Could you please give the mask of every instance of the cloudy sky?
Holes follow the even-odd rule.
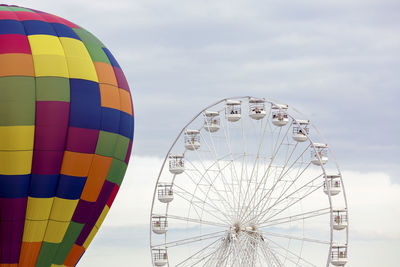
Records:
[[[58,15],[81,25],[99,37],[114,54],[125,72],[133,92],[136,119],[134,157],[123,186],[114,206],[101,231],[82,260],[81,266],[140,266],[150,266],[147,244],[148,234],[147,222],[152,192],[161,160],[179,131],[193,115],[208,105],[222,98],[233,96],[249,95],[279,100],[297,108],[307,115],[324,134],[335,153],[344,174],[345,184],[348,192],[351,221],[350,266],[398,266],[398,252],[400,248],[400,231],[397,224],[400,218],[400,156],[399,125],[397,117],[400,112],[400,15],[400,2],[396,0],[307,0],[287,1],[257,0],[176,0],[172,1],[152,0],[68,0],[2,1],[33,8]]]

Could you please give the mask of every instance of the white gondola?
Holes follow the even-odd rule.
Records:
[[[205,118],[204,119],[204,127],[206,131],[211,132],[215,132],[219,130],[220,128],[220,122],[219,113],[214,111],[205,111],[204,114]]]
[[[311,163],[318,166],[322,165],[327,163],[328,159],[328,153],[327,149],[328,145],[326,144],[318,143],[314,143],[315,151],[314,148],[311,152]]]
[[[169,158],[169,171],[174,174],[180,174],[184,172],[184,156],[182,155],[170,155]]]
[[[168,224],[167,217],[165,216],[153,216],[152,219],[152,231],[156,234],[163,234],[167,232],[168,228]]]
[[[336,266],[344,266],[347,262],[348,261],[347,256],[347,245],[334,244],[332,247],[331,258],[331,263]]]
[[[174,198],[172,186],[171,184],[159,184],[158,187],[158,200],[163,203],[167,203],[171,202]]]
[[[185,144],[185,148],[189,149],[190,150],[195,150],[199,148],[200,146],[200,138],[199,133],[201,133],[197,130],[186,130],[185,132],[185,136],[184,140]]]
[[[227,100],[226,103],[225,114],[228,121],[233,122],[240,120],[241,116],[241,101],[233,100]]]
[[[342,210],[336,209],[334,209],[333,212],[333,228],[336,230],[341,230],[345,229],[348,225],[347,214],[347,210],[345,209],[340,209]]]
[[[293,133],[292,137],[295,141],[299,142],[303,142],[307,140],[307,136],[309,132],[309,126],[308,128],[309,122],[309,120],[296,120],[297,124],[294,123],[293,129]]]
[[[327,196],[330,191],[330,195],[333,196],[338,195],[341,191],[341,184],[340,175],[327,175],[327,182],[328,183],[324,182],[324,191]]]
[[[163,266],[167,264],[168,262],[168,258],[166,249],[152,249],[153,262],[155,266]]]
[[[249,115],[252,119],[259,120],[265,117],[266,113],[265,107],[265,103],[264,99],[250,98],[249,101]]]
[[[286,112],[288,108],[288,105],[284,104],[275,104],[271,106],[273,111],[272,114],[272,123],[276,126],[281,127],[287,124],[289,120],[288,115]]]

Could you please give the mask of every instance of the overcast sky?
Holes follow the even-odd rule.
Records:
[[[171,1],[141,0],[67,0],[28,0],[24,1],[2,1],[41,10],[61,16],[84,27],[97,36],[113,53],[124,70],[133,92],[136,120],[133,160],[120,193],[105,225],[84,257],[82,266],[101,266],[105,262],[119,262],[119,266],[133,266],[132,259],[138,257],[143,266],[150,266],[147,244],[148,231],[146,224],[150,203],[135,205],[137,188],[148,194],[143,197],[149,202],[159,166],[159,158],[163,157],[180,129],[198,112],[206,106],[224,97],[247,95],[275,99],[295,107],[307,115],[326,137],[336,156],[345,176],[353,222],[350,266],[398,266],[397,254],[400,248],[400,230],[392,224],[400,220],[400,176],[399,136],[400,92],[400,0],[303,0],[291,1],[251,0],[175,0]],[[386,259],[386,264],[379,264],[376,259]]]

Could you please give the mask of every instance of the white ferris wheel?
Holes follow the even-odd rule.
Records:
[[[347,262],[348,230],[348,213],[346,196],[342,176],[331,149],[315,126],[294,108],[262,98],[236,97],[221,100],[198,113],[181,131],[169,150],[163,163],[155,186],[150,219],[150,245],[153,266],[221,266],[256,267],[305,266],[344,266]]]

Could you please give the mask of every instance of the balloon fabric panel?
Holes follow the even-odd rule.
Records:
[[[125,173],[132,149],[134,122],[133,106],[127,81],[120,66],[110,51],[94,36],[84,29],[62,18],[43,12],[14,6],[0,5],[0,266],[75,266],[90,244],[106,216],[117,194]]]

